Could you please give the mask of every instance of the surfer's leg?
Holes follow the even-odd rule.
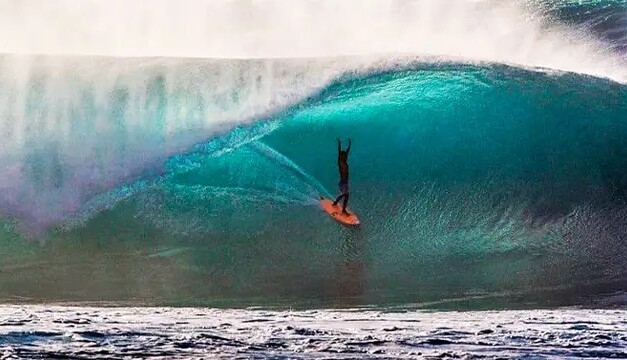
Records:
[[[346,195],[347,194],[342,194],[338,196],[333,203],[333,206],[337,205],[341,199],[345,197]]]
[[[347,213],[346,208],[348,203],[349,197],[349,193],[345,193],[347,194],[343,194],[344,198],[343,205],[343,210],[342,210],[344,214],[348,215],[348,211]]]
[[[340,190],[342,194],[344,200],[343,203],[343,210],[342,210],[345,215],[348,215],[346,208],[348,203],[349,197],[349,186],[347,181],[341,181],[340,184]]]
[[[340,180],[339,185],[340,194],[333,203],[333,206],[337,205],[341,199],[346,197],[348,192],[348,185],[346,181]]]

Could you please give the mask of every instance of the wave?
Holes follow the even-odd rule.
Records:
[[[565,11],[569,7],[487,2],[387,2],[356,9],[334,3],[264,3],[278,17],[256,18],[249,3],[184,3],[165,20],[147,13],[142,32],[130,26],[143,8],[130,6],[119,27],[132,36],[122,41],[113,30],[104,35],[87,26],[84,39],[100,36],[98,57],[78,38],[58,39],[43,15],[56,19],[61,8],[5,2],[0,28],[22,12],[42,20],[26,38],[45,28],[49,42],[5,41],[0,64],[0,206],[4,220],[0,235],[4,295],[13,296],[25,287],[32,297],[89,299],[94,293],[105,299],[151,298],[194,304],[202,298],[275,296],[318,299],[358,297],[360,302],[411,301],[419,294],[423,303],[478,294],[516,294],[592,283],[579,297],[620,289],[625,279],[625,203],[627,192],[626,160],[627,68],[614,39],[582,32],[588,22]],[[334,196],[336,180],[335,137],[351,137],[351,207],[360,214],[364,226],[355,233],[339,228],[315,208],[319,194]],[[216,41],[213,21],[197,32],[206,10],[229,7],[233,18],[245,17],[264,30],[247,37],[246,30]],[[194,8],[187,31],[195,33],[180,44],[182,27],[154,42],[142,37],[167,20],[175,23]],[[95,14],[76,18],[104,26],[121,3],[113,1],[104,13],[95,11],[102,3],[79,2],[74,11]],[[312,21],[297,24],[306,28],[325,18],[327,27],[308,28],[312,39],[295,43],[285,28],[308,8]],[[331,40],[329,34],[356,28],[369,24],[351,44],[342,34]],[[48,240],[41,247],[19,240],[28,234]],[[582,298],[566,295],[560,304],[583,303]],[[78,279],[72,266],[99,279]],[[556,301],[551,296],[537,295],[543,305]],[[206,56],[239,56],[243,59],[210,59]],[[156,2],[154,15],[171,3]],[[241,47],[249,41],[261,44],[258,48]],[[21,282],[9,275],[19,269]],[[18,230],[6,226],[14,220]]]
[[[3,109],[2,121],[3,155],[0,159],[0,205],[3,211],[37,232],[59,223],[82,208],[91,197],[141,177],[163,173],[163,163],[172,156],[190,151],[191,147],[243,123],[258,120],[298,102],[346,73],[363,73],[415,63],[461,62],[469,64],[475,61],[569,71],[627,81],[627,66],[612,44],[586,34],[578,23],[569,27],[548,15],[567,13],[568,5],[499,3],[484,1],[426,1],[417,2],[377,1],[357,7],[348,4],[270,1],[262,4],[230,2],[187,2],[174,7],[167,1],[153,3],[150,8],[118,2],[59,2],[54,5],[4,1],[1,25],[28,31],[7,31],[0,52],[6,53],[0,64],[0,103]],[[176,59],[172,56],[266,58],[255,60]],[[61,56],[57,54],[98,54],[116,57]],[[307,34],[309,38],[295,42],[294,34]],[[225,24],[242,25],[223,32]],[[156,58],[118,58],[150,55]],[[84,31],[67,31],[77,25]],[[270,59],[280,57],[299,57],[295,59]],[[299,21],[306,12],[308,21]],[[67,9],[74,9],[71,19]]]
[[[621,0],[609,1],[587,0],[589,1],[557,1],[553,3],[546,3],[545,6],[550,17],[577,28],[589,34],[592,34],[602,40],[607,44],[612,47],[615,52],[624,55],[627,50],[627,3]]]
[[[537,295],[540,303],[581,304],[586,297],[619,289],[627,272],[624,247],[627,177],[625,173],[627,87],[614,82],[575,74],[545,74],[502,65],[416,64],[412,66],[342,77],[305,100],[262,121],[240,126],[169,159],[158,174],[121,186],[91,201],[84,216],[72,217],[71,226],[51,232],[43,259],[56,254],[81,268],[95,256],[104,273],[127,285],[129,275],[120,273],[125,267],[152,269],[159,280],[143,290],[169,303],[180,296],[190,296],[184,303],[196,303],[207,296],[286,297],[321,299],[356,296],[364,302],[409,301],[420,294],[421,301],[434,301],[457,296],[468,298],[468,291],[484,295],[560,289],[560,295]],[[319,192],[334,193],[337,180],[334,139],[339,135],[352,138],[351,167],[352,208],[360,214],[364,226],[357,232],[343,231],[315,207]],[[117,288],[105,287],[96,292],[116,299],[127,299]],[[578,296],[563,294],[578,284],[604,284],[586,288]],[[59,288],[80,298],[75,283]],[[212,284],[200,290],[192,285],[196,280]],[[174,293],[153,292],[164,286]],[[56,268],[56,263],[46,259],[49,268]],[[93,244],[105,244],[94,253]],[[159,260],[162,270],[151,268]],[[173,255],[154,257],[155,252],[169,254]]]

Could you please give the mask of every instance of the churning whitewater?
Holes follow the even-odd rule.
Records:
[[[470,312],[428,313],[397,309],[389,311],[371,309],[351,310],[263,311],[184,308],[114,308],[45,306],[0,306],[0,326],[6,333],[0,336],[0,352],[9,359],[26,358],[117,359],[121,357],[184,359],[220,358],[228,359],[409,359],[466,358],[470,359],[517,358],[622,358],[626,356],[627,338],[624,331],[627,320],[627,312],[612,310],[587,310]]]
[[[619,298],[626,284],[627,114],[626,10],[623,2],[370,1],[362,7],[341,2],[185,2],[172,9],[170,2],[155,1],[150,9],[118,1],[101,2],[61,0],[56,6],[0,1],[0,135],[2,139],[0,158],[0,297],[14,301],[134,301],[153,304],[297,304],[304,306],[397,303],[420,303],[428,307],[516,307],[597,304]],[[351,137],[351,208],[359,213],[363,226],[356,232],[336,226],[317,207],[319,195],[336,195],[335,138]],[[60,8],[73,8],[77,15],[70,18]],[[229,13],[231,23],[217,16]],[[71,26],[85,27],[80,35]]]

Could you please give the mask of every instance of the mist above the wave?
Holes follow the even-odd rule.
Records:
[[[252,60],[126,59],[103,57],[12,56],[0,56],[0,208],[0,212],[18,220],[30,229],[39,232],[77,212],[93,196],[144,177],[153,177],[163,172],[164,161],[172,155],[191,151],[194,144],[202,144],[214,136],[223,134],[235,126],[249,122],[276,109],[288,106],[334,77],[342,67],[331,61],[322,63],[303,60]],[[235,146],[251,139],[229,139]]]
[[[583,32],[548,22],[537,7],[538,1],[519,2],[480,0],[367,0],[356,2],[321,0],[288,1],[282,0],[183,1],[159,0],[148,2],[61,0],[43,2],[31,0],[20,1],[0,0],[0,53],[98,55],[129,57],[271,58],[322,57],[388,53],[418,55],[430,55],[541,67],[577,72],[627,81],[625,61],[611,51],[609,46]]]

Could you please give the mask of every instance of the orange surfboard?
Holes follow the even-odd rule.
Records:
[[[352,212],[349,210],[346,211],[350,214],[348,215],[343,214],[341,204],[336,205],[334,206],[332,201],[328,199],[321,197],[320,201],[320,205],[323,211],[324,211],[332,218],[338,222],[346,226],[356,226],[360,225],[360,221],[358,217]]]

